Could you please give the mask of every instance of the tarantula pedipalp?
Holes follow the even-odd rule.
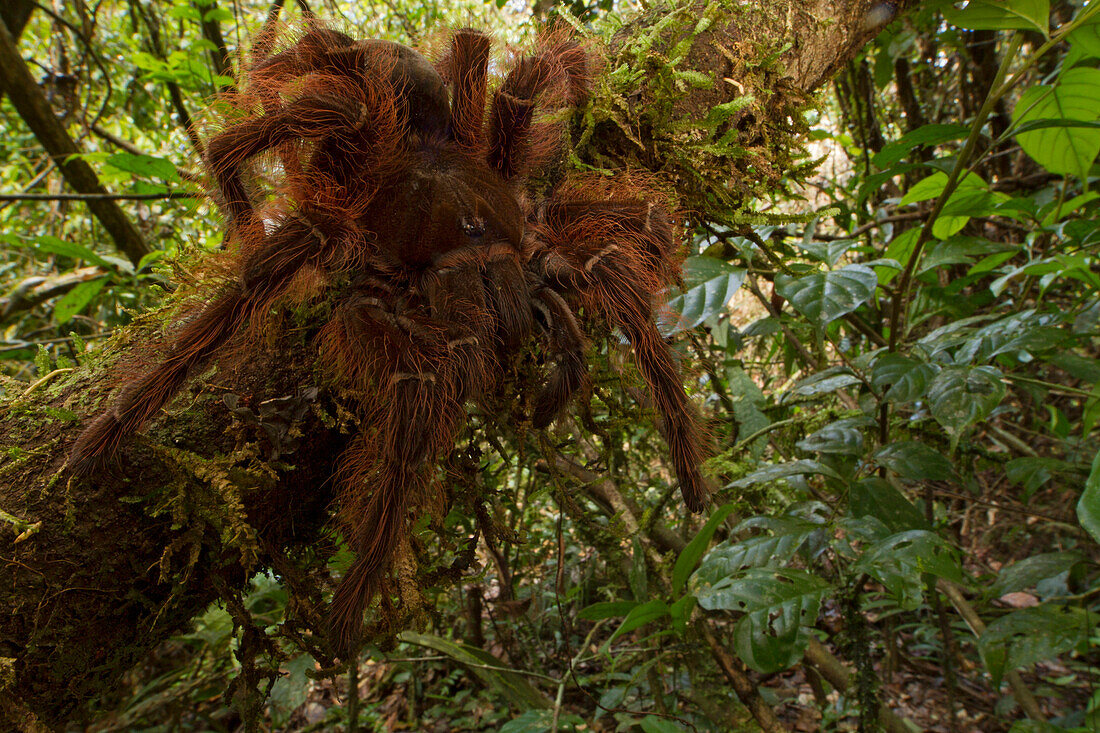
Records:
[[[432,469],[464,424],[465,404],[492,395],[500,385],[501,365],[534,335],[544,347],[552,367],[534,403],[533,424],[544,428],[564,409],[586,378],[586,339],[576,317],[578,309],[624,334],[653,398],[686,504],[693,512],[704,508],[708,492],[698,467],[705,453],[695,414],[685,394],[673,355],[654,324],[654,304],[678,273],[674,224],[661,207],[608,184],[573,181],[534,201],[525,190],[526,175],[545,161],[560,133],[534,119],[537,108],[581,101],[586,91],[588,59],[583,47],[559,35],[548,35],[534,53],[519,59],[487,101],[490,38],[478,31],[459,30],[437,68],[411,48],[383,41],[359,41],[324,28],[313,28],[288,50],[254,64],[249,74],[254,110],[209,141],[207,161],[231,224],[235,276],[216,286],[177,331],[157,366],[123,386],[110,407],[84,430],[72,448],[69,465],[79,475],[97,466],[166,405],[196,368],[217,357],[231,340],[243,341],[302,272],[321,272],[337,304],[318,336],[318,348],[339,386],[360,399],[363,430],[341,458],[340,519],[356,560],[334,595],[331,623],[348,648],[403,529],[410,502],[430,483]],[[280,214],[258,212],[243,173],[246,164],[271,150],[281,157]]]

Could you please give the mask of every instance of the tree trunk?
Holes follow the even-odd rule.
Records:
[[[215,375],[205,374],[142,436],[126,444],[113,467],[83,480],[71,480],[62,470],[68,451],[85,420],[102,410],[123,363],[137,371],[160,318],[154,316],[117,334],[106,351],[116,366],[97,353],[73,373],[54,372],[28,388],[10,381],[0,421],[0,520],[12,529],[0,543],[0,728],[55,727],[79,715],[80,705],[115,685],[121,674],[163,640],[179,631],[211,602],[266,567],[287,576],[286,553],[321,544],[333,495],[333,464],[348,439],[339,398],[315,382],[315,350],[300,323],[262,353],[224,360]],[[758,1],[733,7],[703,6],[647,15],[618,31],[608,56],[607,78],[626,78],[639,69],[645,78],[634,89],[614,82],[602,86],[585,134],[578,124],[578,156],[599,166],[643,168],[676,184],[684,208],[703,212],[716,196],[737,206],[757,190],[759,180],[791,171],[799,124],[789,117],[877,31],[866,22],[877,4],[850,0],[784,3]],[[705,120],[716,106],[749,96],[755,100],[712,130],[703,129],[684,139],[676,119]],[[747,156],[715,154],[706,139],[734,128]],[[686,38],[686,54],[677,60],[671,49]]]

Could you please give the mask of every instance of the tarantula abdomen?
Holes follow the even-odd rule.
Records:
[[[415,50],[384,41],[362,41],[316,27],[286,49],[252,65],[242,99],[244,114],[208,142],[207,163],[232,227],[233,276],[209,282],[208,298],[196,305],[151,369],[122,387],[109,409],[86,428],[73,446],[69,464],[76,474],[90,471],[160,411],[198,368],[219,358],[232,341],[235,353],[263,347],[255,335],[278,299],[298,297],[294,282],[302,272],[318,276],[334,306],[316,338],[319,358],[332,384],[357,400],[360,431],[340,460],[339,521],[356,560],[333,597],[331,623],[341,650],[354,647],[366,605],[378,593],[411,511],[434,479],[435,468],[465,425],[466,403],[486,402],[503,388],[504,365],[532,341],[546,354],[546,380],[534,401],[533,423],[541,429],[564,412],[587,378],[586,322],[598,322],[625,335],[658,414],[687,508],[700,512],[708,497],[699,466],[707,452],[695,411],[685,393],[675,358],[654,322],[655,309],[679,273],[678,236],[670,214],[635,185],[569,178],[546,196],[527,191],[527,178],[553,157],[563,135],[542,113],[583,102],[591,64],[584,48],[561,32],[548,34],[489,91],[490,38],[476,30],[457,30],[445,57],[434,66]],[[252,191],[250,171],[271,158],[280,157],[266,177],[277,182],[269,191]]]

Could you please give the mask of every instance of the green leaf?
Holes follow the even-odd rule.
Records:
[[[771,421],[762,409],[767,404],[763,392],[753,379],[739,366],[732,365],[727,368],[726,373],[733,410],[733,416],[736,422],[739,436],[747,437],[757,433],[770,425]],[[767,444],[766,436],[762,435],[747,447],[754,459],[760,459]]]
[[[684,264],[685,283],[689,286],[687,290],[669,300],[668,307],[679,316],[675,324],[665,329],[667,335],[694,328],[709,318],[722,312],[744,280],[745,269],[737,268],[722,260],[701,255],[687,258]]]
[[[1035,607],[1018,610],[990,623],[978,641],[979,650],[995,685],[999,685],[1004,672],[1030,666],[1036,663],[1054,658],[1063,653],[1079,648],[1083,650],[1088,644],[1089,634],[1095,625],[1083,609],[1059,605],[1045,604]]]
[[[687,729],[682,725],[674,720],[650,715],[643,718],[639,724],[644,733],[681,733]]]
[[[839,479],[839,474],[817,461],[804,459],[787,463],[770,465],[755,471],[729,484],[727,488],[747,488],[751,486],[797,475],[814,474],[820,474]]]
[[[922,575],[927,573],[958,582],[962,582],[962,571],[951,547],[939,536],[927,530],[910,530],[886,538],[869,546],[853,567],[854,572],[867,574],[879,580],[896,599],[900,606],[907,610],[913,610],[920,604],[924,585]]]
[[[804,521],[792,525],[790,530],[772,535],[763,535],[738,541],[729,540],[716,545],[705,557],[691,580],[692,591],[697,597],[700,592],[705,592],[725,579],[738,574],[749,568],[769,568],[780,567],[788,562],[811,534],[822,529],[818,525]]]
[[[873,422],[866,418],[845,418],[829,424],[811,434],[796,444],[798,448],[804,451],[846,455],[862,455],[864,440],[863,431]]]
[[[970,127],[966,125],[956,124],[927,124],[904,135],[896,141],[885,146],[872,159],[873,164],[881,169],[886,169],[904,159],[915,147],[923,145],[932,146],[953,140],[964,139],[969,135]]]
[[[79,284],[56,301],[53,312],[55,322],[59,325],[66,323],[75,315],[81,311],[103,288],[107,281],[104,277]]]
[[[1024,90],[1016,104],[1013,114],[1013,125],[1044,119],[1095,121],[1100,117],[1100,97],[1095,92],[1100,83],[1100,69],[1076,67],[1064,72],[1055,86],[1037,85]],[[1077,129],[1057,127],[1016,133],[1016,138],[1021,147],[1037,162],[1051,172],[1084,178],[1100,150],[1100,129]]]
[[[503,724],[499,729],[499,733],[546,733],[551,730],[554,719],[554,710],[538,709],[540,710],[528,710]]]
[[[697,601],[694,595],[689,593],[683,596],[669,607],[669,612],[672,623],[677,632],[682,635],[686,633],[687,629],[687,624],[690,619],[691,613]]]
[[[1082,561],[1082,556],[1075,552],[1053,552],[1032,556],[1001,569],[996,580],[989,588],[986,594],[989,598],[999,598],[1007,594],[1035,587],[1042,581],[1064,573]]]
[[[284,727],[290,722],[290,716],[307,700],[312,681],[305,672],[314,670],[316,666],[314,659],[308,654],[301,654],[283,665],[283,670],[286,674],[276,679],[271,688],[268,700],[268,707],[273,723],[276,727]]]
[[[115,268],[105,259],[88,248],[59,238],[51,235],[40,235],[34,239],[35,249],[39,252],[54,254],[77,260],[82,260],[91,264],[95,264],[110,270]]]
[[[938,171],[930,175],[913,185],[902,198],[900,205],[906,205],[934,199],[939,197],[945,189],[949,179],[948,174]],[[988,189],[986,182],[979,176],[973,173],[968,173],[956,184],[955,195],[961,191],[984,191]]]
[[[840,239],[824,242],[815,242],[811,240],[798,243],[798,246],[807,252],[815,259],[824,263],[829,267],[833,267],[842,255],[852,247],[857,244],[856,240]]]
[[[1088,21],[1079,26],[1067,35],[1066,39],[1070,45],[1079,49],[1087,56],[1100,57],[1100,18],[1095,16]]]
[[[956,437],[966,427],[988,416],[1003,399],[1006,391],[1002,373],[998,369],[988,366],[968,367],[962,366],[944,368],[933,380],[929,388],[928,399],[933,417]]]
[[[1086,482],[1084,491],[1077,505],[1077,513],[1080,524],[1092,537],[1095,541],[1100,542],[1100,452],[1098,452],[1093,461],[1090,473]]]
[[[606,643],[609,644],[620,636],[642,626],[670,615],[670,610],[667,603],[659,599],[655,599],[638,605],[630,611],[619,626]]]
[[[923,443],[915,441],[900,441],[884,446],[875,453],[874,460],[878,465],[893,471],[904,479],[915,481],[950,481],[958,478],[950,461],[938,451]]]
[[[952,5],[943,6],[942,10],[945,20],[958,27],[973,30],[1035,30],[1047,37],[1049,22],[1049,0],[969,0],[964,9],[960,10]]]
[[[924,396],[931,381],[939,370],[939,366],[895,353],[885,353],[875,363],[871,373],[871,383],[877,390],[887,388],[884,395],[885,400],[900,403],[916,401]]]
[[[708,610],[740,611],[746,614],[736,625],[734,647],[741,659],[754,670],[764,673],[774,672],[797,663],[809,642],[808,628],[816,622],[822,598],[830,588],[829,584],[820,578],[805,571],[785,568],[750,568],[739,575],[727,578],[698,597],[701,606]]]
[[[810,397],[822,394],[829,394],[849,386],[860,383],[859,378],[847,367],[840,366],[829,368],[813,374],[799,381],[791,387],[789,391],[781,397],[781,402],[785,402],[794,397]]]
[[[507,668],[503,661],[485,650],[445,639],[437,636],[409,631],[399,633],[397,638],[401,641],[432,649],[449,657],[460,664],[466,665],[470,672],[480,679],[486,685],[495,689],[508,701],[524,708],[533,708],[544,709],[553,707],[552,701],[530,683],[525,676]]]
[[[1050,480],[1057,471],[1069,468],[1068,464],[1060,460],[1052,458],[1027,456],[1008,461],[1005,465],[1006,475],[1011,482],[1024,488],[1028,497]]]
[[[635,601],[616,601],[614,602],[599,602],[591,605],[583,609],[578,613],[578,618],[586,620],[599,620],[609,618],[621,617],[626,615],[639,604]]]
[[[166,159],[142,154],[126,153],[116,153],[106,160],[109,165],[119,170],[129,172],[142,177],[158,179],[176,182],[182,182],[175,166]]]
[[[788,300],[795,309],[820,328],[842,316],[855,310],[872,296],[878,283],[877,275],[870,268],[860,265],[850,265],[843,268],[796,278],[779,274],[775,279],[776,292]]]
[[[871,476],[857,481],[850,487],[849,498],[849,513],[856,518],[869,516],[881,521],[890,532],[895,533],[916,529],[931,529],[924,517],[908,498],[887,481],[877,476]]]
[[[672,593],[676,594],[681,592],[688,578],[705,552],[718,526],[734,511],[736,503],[729,503],[716,510],[696,535],[680,553],[673,568],[672,583]]]

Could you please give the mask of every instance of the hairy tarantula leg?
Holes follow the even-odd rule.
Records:
[[[564,85],[566,97],[573,104],[581,103],[586,93],[588,67],[587,55],[579,43],[564,41],[552,45],[541,53],[520,59],[494,95],[490,112],[488,163],[507,181],[523,174],[530,156],[532,126],[535,108],[541,95],[559,85]]]
[[[75,474],[83,475],[100,466],[103,460],[114,453],[125,438],[137,431],[168,403],[183,385],[194,368],[206,362],[261,309],[267,306],[311,256],[317,254],[320,243],[310,225],[298,217],[291,217],[266,242],[263,248],[247,261],[240,282],[231,284],[217,297],[199,310],[174,336],[165,358],[155,367],[139,379],[124,386],[108,410],[95,419],[78,437],[71,450],[68,465]]]
[[[584,382],[587,372],[584,356],[586,340],[572,312],[559,294],[547,287],[540,287],[534,292],[532,301],[537,313],[542,316],[549,334],[555,365],[546,384],[536,397],[532,424],[537,428],[545,428],[564,409],[576,391]]]
[[[338,132],[352,132],[361,130],[373,121],[374,112],[367,104],[355,105],[351,101],[334,97],[311,96],[302,98],[272,115],[265,115],[233,126],[210,141],[207,148],[208,161],[225,201],[232,223],[241,228],[253,223],[254,211],[240,174],[240,168],[249,158],[286,142],[299,138],[314,139]]]
[[[692,511],[701,511],[705,506],[709,490],[698,469],[706,454],[698,418],[687,396],[673,354],[654,323],[653,300],[667,284],[672,270],[674,248],[671,225],[666,214],[643,202],[589,202],[583,206],[557,204],[548,207],[543,234],[552,244],[541,260],[549,282],[559,288],[572,291],[595,312],[601,313],[611,326],[619,328],[631,343],[634,359],[653,396],[686,506]]]
[[[109,409],[93,421],[78,437],[71,450],[67,464],[76,476],[84,474],[98,467],[103,459],[113,454],[125,438],[135,432],[164,406],[183,385],[192,368],[208,359],[242,324],[246,301],[239,287],[233,286],[200,311],[178,334],[166,357],[159,365],[139,379],[126,385]]]
[[[442,75],[451,88],[451,136],[461,146],[471,149],[478,149],[482,144],[487,78],[487,70],[491,43],[488,36],[478,31],[466,28],[455,31],[448,54],[440,65]]]
[[[403,530],[410,501],[428,485],[436,458],[451,445],[463,422],[465,401],[481,389],[490,372],[491,319],[485,309],[483,293],[468,284],[477,275],[475,262],[427,270],[418,287],[428,301],[431,317],[416,309],[404,313],[384,312],[382,301],[369,293],[341,309],[321,337],[329,357],[334,360],[339,374],[354,386],[376,396],[367,411],[378,431],[371,439],[361,438],[342,464],[341,520],[357,559],[335,593],[330,610],[330,624],[335,642],[346,655],[356,645],[364,611],[379,589],[381,578]],[[369,478],[373,491],[364,487]]]

